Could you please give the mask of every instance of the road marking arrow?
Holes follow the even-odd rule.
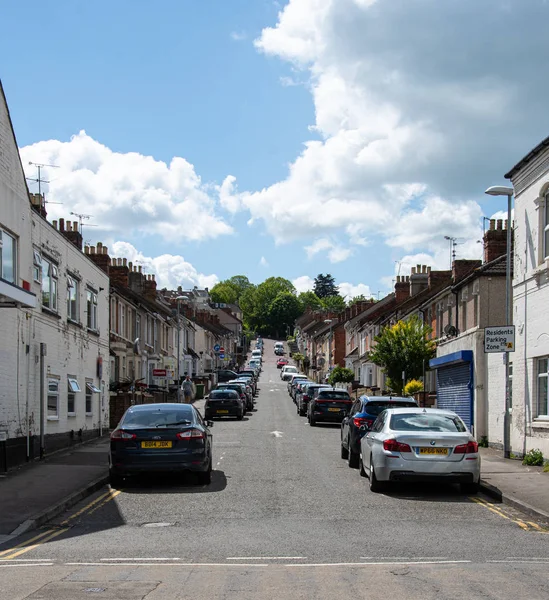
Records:
[[[271,433],[274,437],[279,438],[281,438],[283,436],[283,432],[277,431],[272,431]]]

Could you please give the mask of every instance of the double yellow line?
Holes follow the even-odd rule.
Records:
[[[518,525],[519,527],[525,531],[545,534],[549,534],[549,530],[546,529],[534,522],[522,520],[518,518],[514,518],[506,513],[495,505],[479,497],[470,497],[471,500],[489,510],[495,514]]]
[[[69,523],[74,519],[84,514],[91,514],[112,500],[120,494],[120,490],[114,490],[110,489],[98,497],[76,512],[70,515],[68,518],[61,522],[60,527],[48,529],[28,540],[10,548],[0,552],[0,562],[12,560],[23,554],[35,549],[47,542],[69,530]]]

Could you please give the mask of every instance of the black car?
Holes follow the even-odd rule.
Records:
[[[204,410],[206,419],[210,419],[214,417],[224,417],[233,416],[240,420],[242,420],[246,411],[245,402],[241,398],[240,393],[236,391],[227,389],[214,389],[209,395],[206,400]]]
[[[306,382],[300,386],[302,389],[297,391],[295,401],[297,407],[297,411],[298,415],[303,416],[307,415],[308,409],[308,404],[313,397],[315,390],[320,388],[324,389],[328,389],[331,387],[324,384],[316,383]]]
[[[360,397],[354,402],[348,415],[343,420],[341,426],[341,457],[348,460],[349,467],[357,468],[359,463],[360,447],[360,442],[363,434],[360,430],[361,425],[365,425],[370,428],[380,413],[387,408],[414,407],[418,406],[413,398],[384,396],[365,396]]]
[[[227,382],[234,379],[238,377],[237,373],[231,370],[219,370],[217,371],[216,372],[218,384],[219,383]]]
[[[348,413],[352,405],[352,399],[347,391],[340,389],[333,388],[331,389],[320,389],[315,397],[309,402],[308,409],[308,419],[309,425],[314,426],[319,422],[333,422],[340,423]]]
[[[169,403],[164,404],[145,404],[132,406],[126,411],[118,425],[111,435],[109,456],[110,478],[112,487],[120,487],[124,477],[139,474],[166,472],[179,472],[192,471],[196,473],[201,484],[209,484],[211,479],[212,463],[212,436],[209,428],[214,424],[204,420],[198,411],[192,405]]]

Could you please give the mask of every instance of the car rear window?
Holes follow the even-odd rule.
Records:
[[[183,421],[188,421],[192,423],[194,419],[192,407],[183,405],[179,407],[167,409],[152,407],[148,409],[131,410],[127,412],[121,424],[124,427],[159,427],[182,422]]]
[[[387,408],[406,408],[417,407],[416,403],[411,401],[409,402],[396,402],[387,400],[385,401],[372,401],[365,404],[363,410],[367,413],[372,415],[377,416],[384,410]]]
[[[391,416],[390,425],[390,429],[396,431],[425,432],[465,432],[466,428],[459,417],[448,415],[440,415],[424,413],[413,413],[405,414],[396,414]]]
[[[351,399],[348,393],[344,391],[332,390],[327,390],[325,391],[320,391],[318,394],[318,399],[328,398],[330,399],[334,398],[347,400]]]
[[[217,399],[231,399],[238,395],[237,391],[227,389],[225,390],[215,390],[210,393],[210,399],[214,398]]]

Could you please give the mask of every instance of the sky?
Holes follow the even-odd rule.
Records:
[[[245,274],[256,284],[273,275],[292,280],[299,292],[310,289],[317,273],[332,273],[344,296],[387,294],[396,274],[407,275],[414,264],[449,269],[452,237],[457,258],[481,258],[484,217],[503,217],[507,199],[485,196],[486,187],[508,183],[503,175],[549,133],[549,38],[546,34],[549,10],[548,0],[288,0],[131,0],[45,3],[31,0],[1,4],[0,71],[27,177],[36,179],[36,163],[51,165],[42,169],[49,219],[82,220],[84,241],[108,245],[111,256],[125,257],[157,276],[160,287],[208,287],[235,274]],[[29,181],[30,191],[38,191],[36,182]]]

